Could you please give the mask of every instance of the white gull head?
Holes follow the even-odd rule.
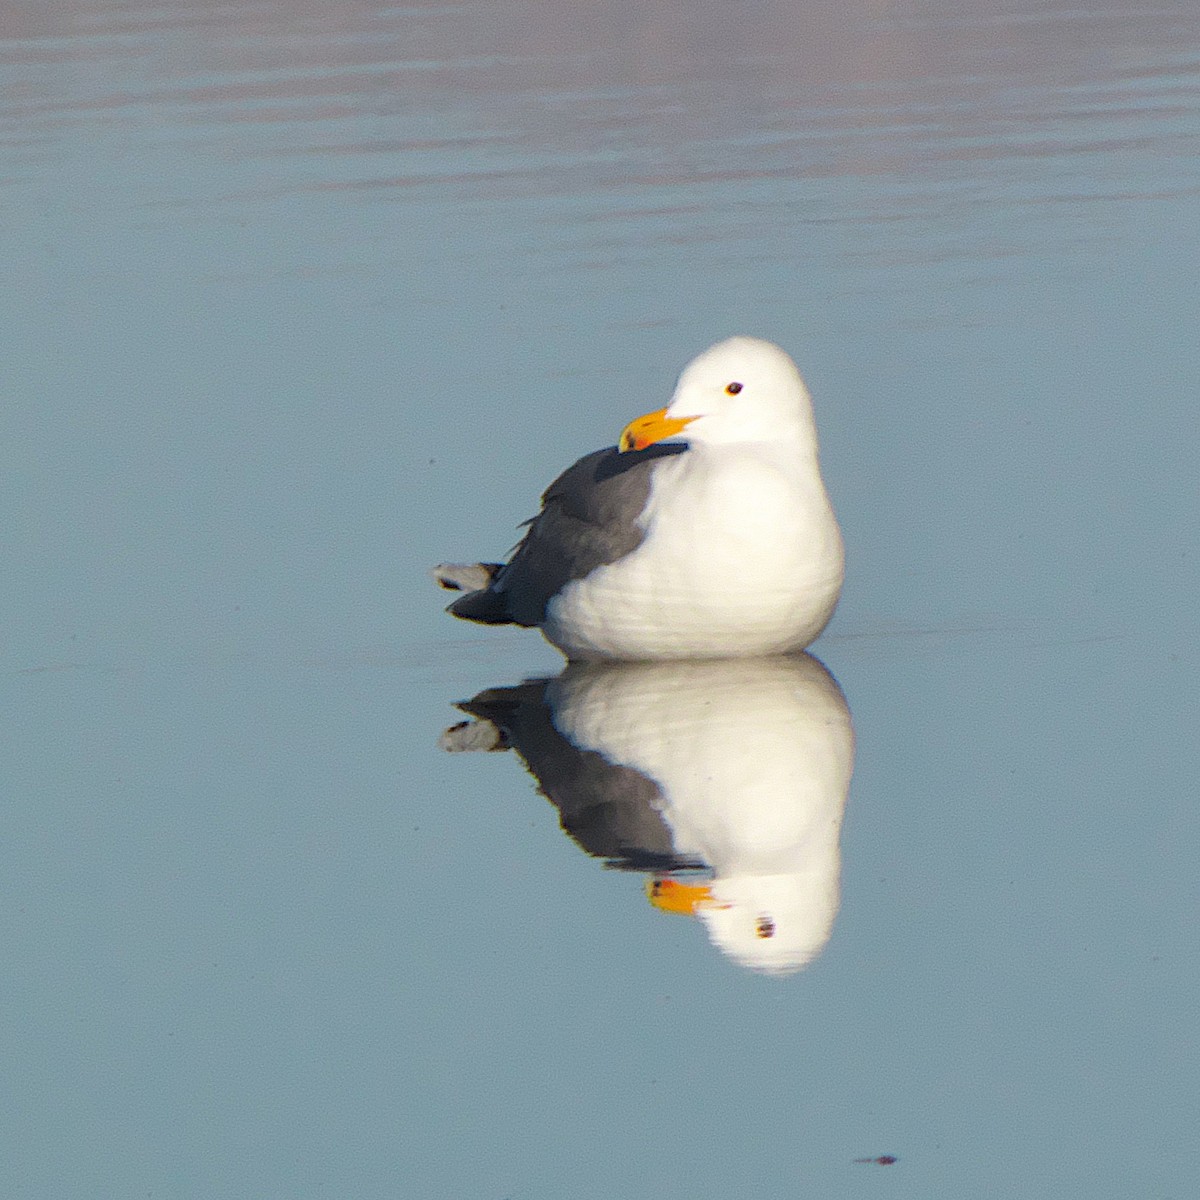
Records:
[[[717,344],[695,358],[684,368],[666,412],[669,418],[688,420],[681,436],[694,443],[721,444],[756,442],[798,443],[815,453],[817,442],[810,395],[790,355],[772,343],[749,337],[735,337]]]

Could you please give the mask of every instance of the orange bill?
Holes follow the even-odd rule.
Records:
[[[644,449],[648,446],[679,433],[696,418],[692,417],[675,418],[668,415],[665,408],[641,416],[629,423],[622,432],[618,445],[620,452]]]
[[[699,907],[712,903],[711,886],[705,885],[683,883],[670,878],[650,879],[646,885],[647,896],[651,904],[661,911],[693,916]]]

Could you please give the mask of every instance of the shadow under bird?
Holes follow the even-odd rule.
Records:
[[[568,468],[543,494],[542,507],[507,563],[440,564],[433,573],[443,588],[465,591],[447,610],[466,621],[536,627],[571,660],[654,660],[756,657],[802,650],[817,637],[833,614],[844,576],[844,543],[819,470],[817,434],[810,396],[793,361],[780,347],[758,339],[736,336],[713,346],[685,366],[668,406],[631,421],[615,446],[595,451]]]

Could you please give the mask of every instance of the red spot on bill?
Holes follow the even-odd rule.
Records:
[[[856,1163],[882,1165],[880,1166],[892,1165],[898,1161],[897,1157],[892,1155],[882,1155],[874,1157],[865,1157],[852,1160]]]

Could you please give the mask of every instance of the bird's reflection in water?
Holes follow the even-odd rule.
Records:
[[[818,660],[806,654],[767,659],[706,662],[569,665],[559,676],[484,691],[458,706],[473,719],[447,729],[441,744],[450,751],[515,749],[560,813],[562,827],[584,850],[618,867],[649,872],[649,899],[661,910],[695,914],[721,952],[747,968],[780,975],[798,970],[820,953],[829,938],[839,902],[839,833],[853,767],[854,735],[848,706],[837,683]]]

